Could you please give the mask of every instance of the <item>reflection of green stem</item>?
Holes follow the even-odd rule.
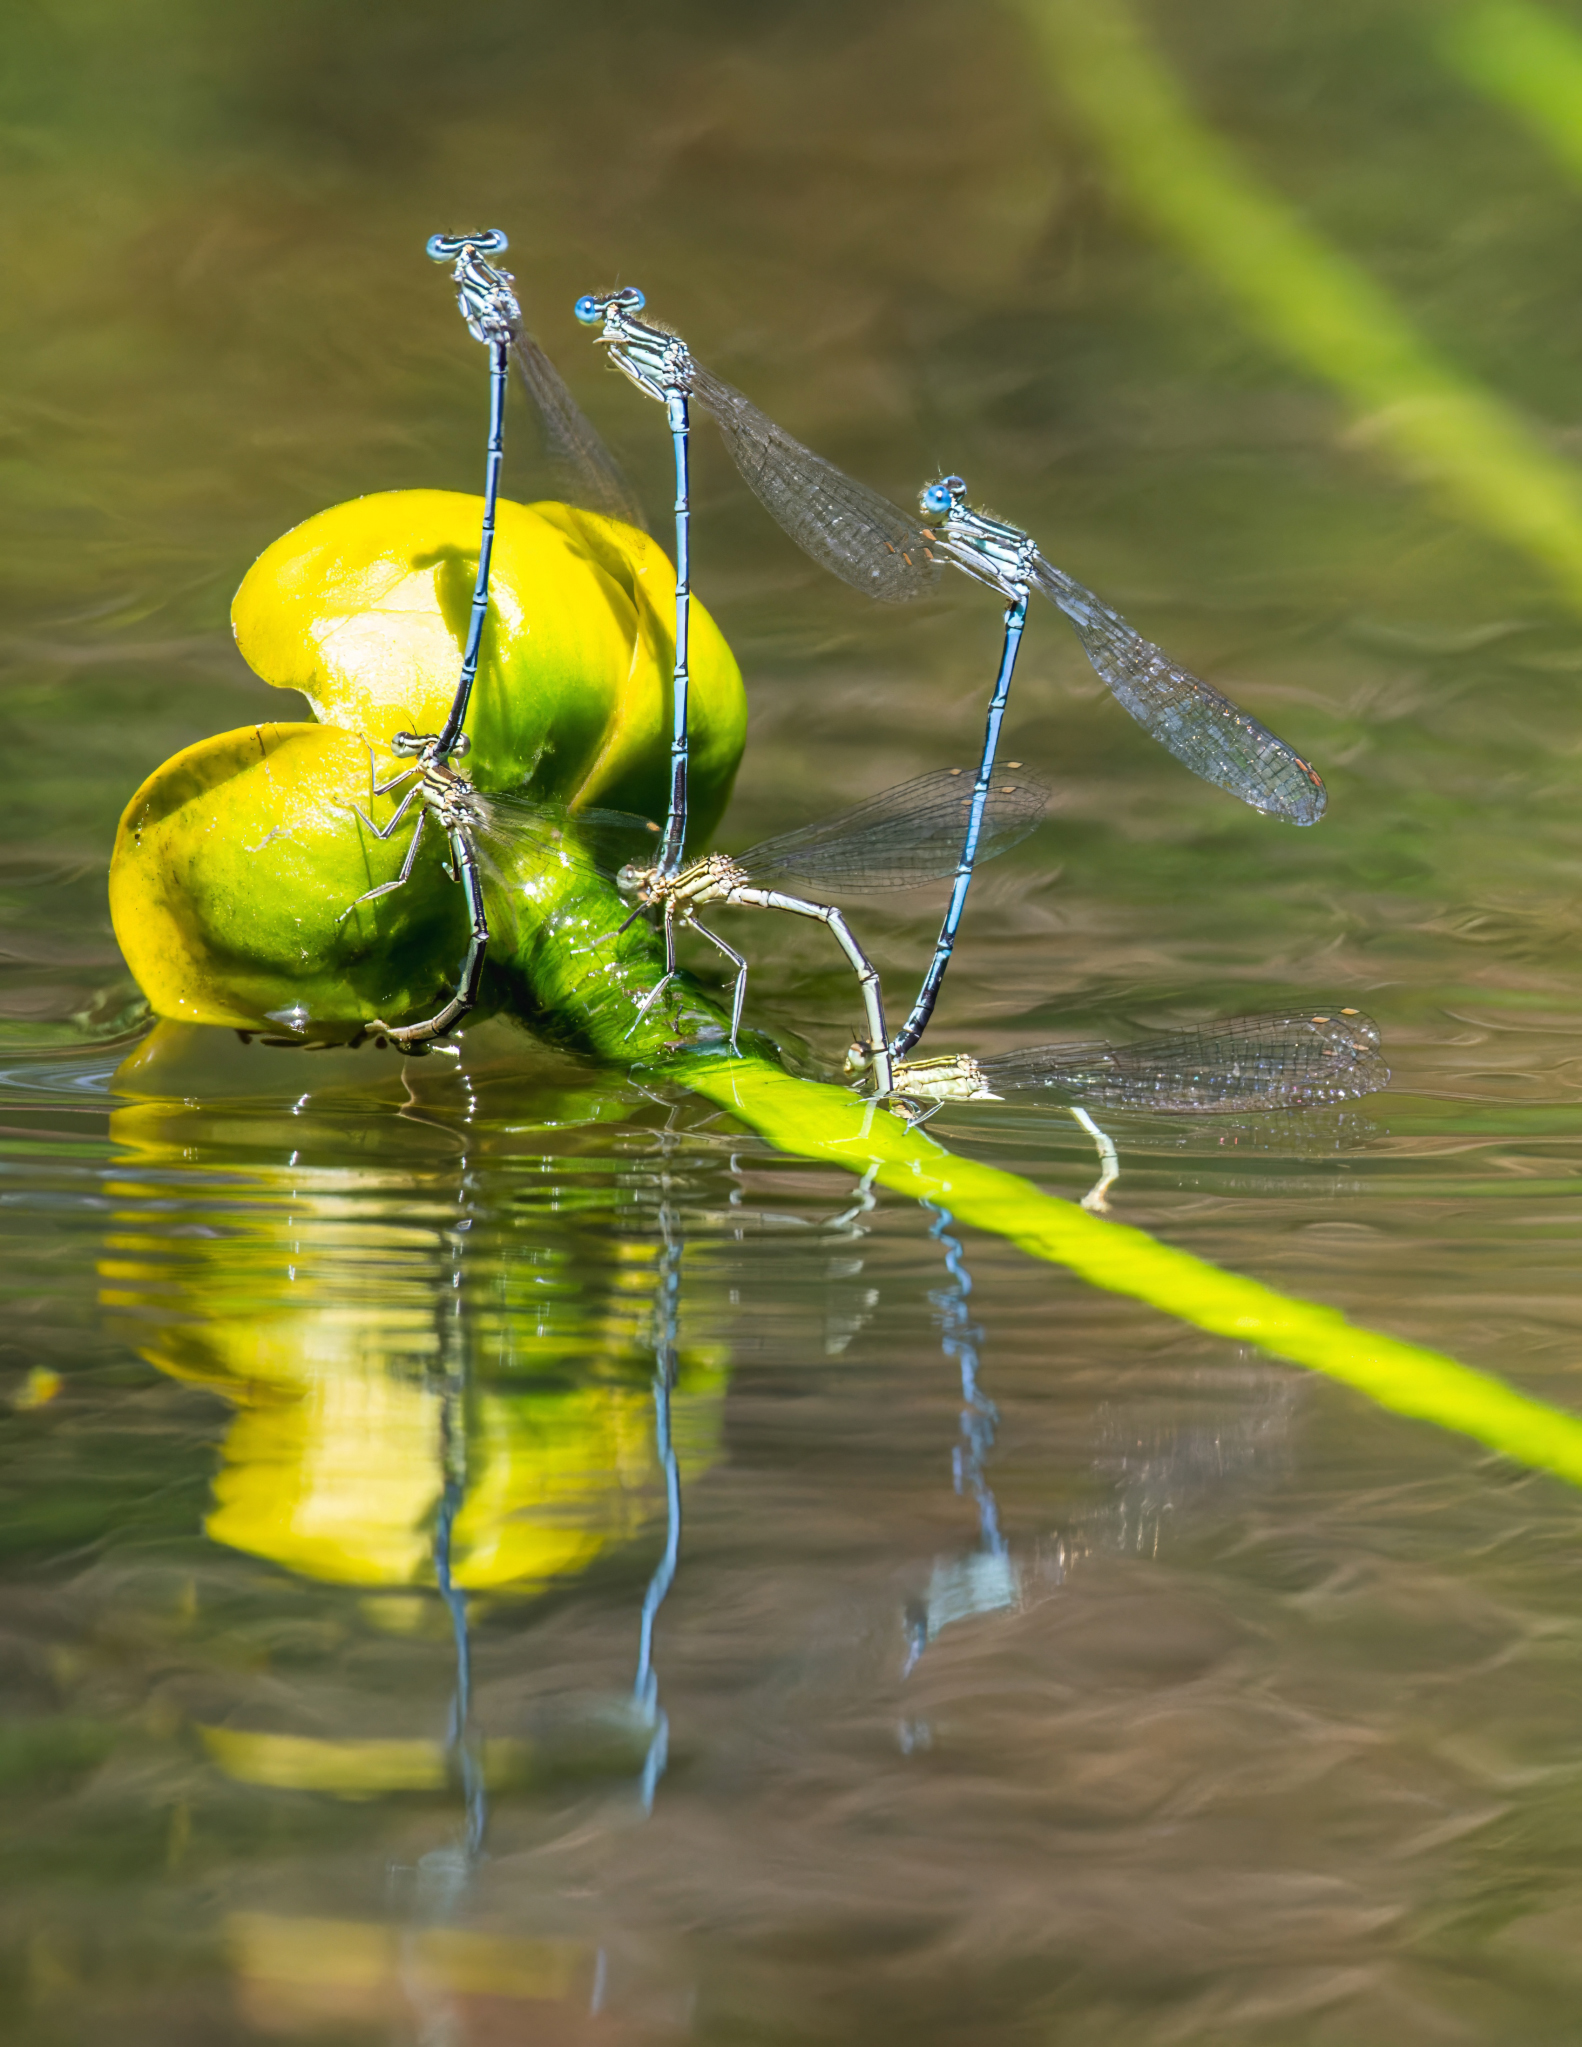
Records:
[[[1517,0],[1492,0],[1455,11],[1444,20],[1437,38],[1442,54],[1475,87],[1509,106],[1572,174],[1582,179],[1582,40],[1576,30],[1546,11]]]
[[[642,1059],[659,1078],[676,1081],[733,1112],[768,1141],[791,1154],[831,1161],[859,1174],[873,1165],[881,1182],[899,1192],[948,1207],[957,1221],[1003,1236],[1036,1257],[1062,1265],[1089,1284],[1146,1302],[1183,1321],[1327,1374],[1396,1412],[1454,1429],[1508,1456],[1582,1484],[1582,1421],[1436,1352],[1350,1325],[1340,1312],[1284,1295],[1042,1192],[1017,1175],[954,1157],[927,1135],[844,1089],[795,1079],[763,1057],[667,1053],[679,1026],[723,1020],[723,1011],[689,981],[679,993],[677,1012],[662,1004],[627,1038],[636,999],[656,980],[659,963],[653,935],[639,925],[617,940],[607,937],[628,907],[613,890],[569,872],[540,874],[523,882],[539,919],[508,965],[518,1001],[540,1022],[557,1017],[559,1033],[605,1059]]]
[[[1282,351],[1339,389],[1375,436],[1471,521],[1541,560],[1573,601],[1582,601],[1582,481],[1572,467],[1545,448],[1511,408],[1439,358],[1377,284],[1258,183],[1227,146],[1195,117],[1174,78],[1146,41],[1124,0],[1011,0],[1033,35],[1054,89],[1076,112],[1118,187],[1137,211],[1225,289],[1250,325]]]

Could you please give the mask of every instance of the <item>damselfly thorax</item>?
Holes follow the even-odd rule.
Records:
[[[955,1054],[914,1061],[896,1061],[892,1081],[898,1097],[912,1093],[938,1103],[946,1101],[1001,1101],[1005,1098],[994,1090],[980,1062],[969,1054]],[[872,1062],[872,1048],[862,1040],[852,1045],[846,1063],[849,1074],[866,1071]]]
[[[422,741],[422,751],[415,765],[417,780],[415,794],[425,810],[443,830],[477,831],[487,826],[490,820],[487,804],[468,779],[438,754],[437,735],[425,735]]]
[[[680,910],[728,901],[734,891],[751,886],[751,876],[726,854],[715,852],[701,857],[675,875],[665,875],[659,868],[629,866],[621,871],[618,884],[629,894],[634,894],[643,908],[662,908],[670,903]]]

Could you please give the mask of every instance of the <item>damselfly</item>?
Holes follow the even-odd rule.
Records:
[[[907,1121],[920,1122],[948,1101],[999,1101],[1014,1093],[1046,1090],[1064,1098],[1063,1105],[1173,1113],[1217,1114],[1333,1105],[1376,1092],[1389,1084],[1378,1024],[1355,1007],[1337,1007],[1245,1016],[1147,1036],[1128,1043],[1078,1042],[1038,1046],[980,1058],[959,1054],[893,1064],[893,1110]],[[859,1042],[848,1057],[850,1070],[862,1070],[869,1048]]]
[[[413,762],[381,784],[370,771],[370,798],[388,794],[409,780],[413,784],[382,828],[357,809],[360,820],[380,840],[389,840],[415,804],[417,812],[405,859],[397,878],[365,892],[342,911],[342,920],[361,905],[393,892],[409,882],[430,814],[449,840],[449,870],[464,889],[470,922],[468,947],[453,996],[432,1016],[414,1025],[392,1026],[376,1019],[368,1029],[407,1052],[427,1051],[434,1040],[447,1034],[476,1004],[489,936],[474,835],[481,816],[473,785],[450,765],[470,746],[463,728],[477,671],[488,604],[490,570],[503,451],[505,405],[511,348],[521,326],[520,309],[511,290],[512,278],[486,260],[509,246],[501,230],[487,230],[460,236],[434,235],[426,246],[432,260],[452,263],[461,311],[471,333],[489,349],[491,377],[484,502],[477,573],[458,684],[446,719],[439,734],[398,733],[391,742],[394,753]]]
[[[505,251],[508,238],[497,229],[459,236],[434,235],[426,246],[431,260],[452,263],[460,310],[472,335],[490,350],[490,404],[483,514],[477,573],[458,685],[443,728],[434,740],[435,758],[443,764],[457,750],[476,676],[488,603],[489,581],[503,453],[505,407],[512,347],[521,329],[521,310],[511,289],[514,279],[488,262],[488,256]]]
[[[716,422],[744,479],[781,526],[814,560],[866,594],[887,601],[905,601],[925,593],[939,578],[929,531],[919,521],[790,437],[751,402],[696,361],[680,335],[637,318],[646,304],[642,291],[630,286],[610,294],[583,296],[573,309],[580,323],[603,327],[598,339],[634,385],[664,405],[673,443],[676,483],[676,610],[671,797],[658,863],[661,873],[672,875],[681,867],[686,829],[688,750],[687,707],[690,588],[689,402],[693,397]]]
[[[856,972],[862,990],[876,1094],[886,1096],[891,1088],[890,1062],[878,974],[861,950],[838,908],[792,895],[765,884],[794,881],[837,892],[867,892],[914,886],[945,877],[953,868],[974,786],[963,769],[933,773],[895,787],[850,809],[732,855],[711,854],[670,875],[657,863],[623,870],[620,884],[636,894],[640,908],[661,911],[666,949],[666,973],[639,1008],[639,1018],[662,994],[676,972],[677,927],[693,928],[736,965],[730,1044],[735,1049],[745,997],[747,962],[699,920],[696,912],[711,905],[771,908],[827,924]],[[1018,843],[1034,829],[1047,803],[1048,789],[1030,779],[991,787],[981,808],[979,857],[990,857]]]
[[[442,730],[436,734],[397,734],[393,752],[414,762],[382,784],[370,779],[371,796],[390,793],[414,776],[418,778],[383,828],[357,812],[378,839],[389,838],[415,803],[419,813],[398,879],[366,892],[341,914],[401,887],[410,879],[427,816],[431,815],[450,842],[450,870],[465,891],[470,924],[469,943],[454,995],[435,1015],[415,1025],[391,1026],[379,1021],[369,1027],[406,1052],[421,1052],[456,1026],[476,1003],[490,933],[478,867],[476,832],[484,815],[469,781],[451,766],[469,747],[463,729],[476,679],[486,619],[503,452],[509,364],[513,359],[536,404],[553,468],[566,494],[587,508],[641,527],[643,517],[619,469],[524,323],[510,275],[487,260],[509,247],[505,233],[492,229],[457,235],[433,235],[426,247],[431,260],[451,265],[461,312],[472,335],[490,350],[490,398],[484,497],[478,565],[458,684]]]
[[[353,805],[352,810],[375,838],[389,840],[415,805],[417,814],[399,876],[362,894],[341,913],[342,920],[363,904],[394,892],[410,880],[427,821],[431,816],[448,841],[447,871],[463,888],[470,924],[468,944],[453,996],[431,1017],[416,1025],[392,1026],[376,1019],[366,1030],[413,1055],[429,1051],[432,1040],[445,1035],[476,1005],[490,932],[483,896],[477,839],[490,820],[485,800],[441,753],[437,735],[419,736],[401,732],[390,742],[397,757],[413,757],[412,764],[381,784],[374,777],[370,751],[370,796],[385,795],[417,777],[383,827]],[[453,757],[465,753],[471,743],[461,734],[452,748]]]
[[[925,513],[944,522],[933,530],[935,551],[1006,599],[1001,659],[989,708],[977,787],[988,788],[1032,589],[1039,590],[1068,617],[1096,673],[1137,722],[1198,776],[1227,790],[1252,807],[1302,826],[1318,822],[1327,796],[1318,773],[1281,740],[1218,691],[1185,671],[1083,586],[1047,561],[1027,533],[967,506],[965,481],[953,474],[927,487],[920,498]],[[908,1018],[896,1035],[891,1050],[901,1058],[919,1041],[931,1017],[965,904],[977,851],[976,816],[969,819],[956,878],[934,956]]]

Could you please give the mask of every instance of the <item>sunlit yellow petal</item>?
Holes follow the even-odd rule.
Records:
[[[166,762],[138,789],[121,820],[110,872],[110,910],[123,955],[156,1013],[178,1019],[251,1028],[363,1022],[388,1010],[392,1018],[429,1003],[464,951],[467,922],[459,891],[444,878],[438,834],[430,834],[407,887],[347,913],[357,896],[398,875],[410,838],[406,830],[383,842],[356,818],[352,805],[368,806],[369,756],[362,740],[334,727],[307,723],[249,726],[199,742]]]
[[[501,501],[491,570],[490,611],[467,729],[473,743],[468,773],[488,790],[513,787],[532,776],[534,792],[573,804],[590,802],[661,815],[667,794],[674,614],[674,568],[656,542],[629,526],[555,503],[527,506]],[[477,566],[483,500],[465,494],[426,490],[375,494],[319,513],[272,544],[249,570],[233,604],[233,627],[243,656],[267,682],[303,692],[320,720],[363,734],[384,752],[395,731],[437,732],[449,709],[460,668]],[[745,701],[737,664],[705,608],[694,600],[689,649],[693,799],[698,835],[712,831],[728,796],[745,733]]]

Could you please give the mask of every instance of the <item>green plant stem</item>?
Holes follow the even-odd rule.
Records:
[[[954,1156],[932,1137],[847,1089],[795,1078],[774,1062],[772,1045],[733,1057],[723,1045],[703,1051],[677,1042],[684,1032],[723,1026],[724,1014],[712,997],[685,977],[633,1028],[634,1005],[656,984],[663,962],[657,938],[642,922],[612,937],[629,905],[608,885],[565,873],[534,878],[535,908],[548,910],[507,965],[516,1004],[542,1029],[604,1059],[638,1064],[721,1105],[778,1149],[861,1173],[873,1168],[882,1186],[948,1207],[957,1222],[989,1231],[1095,1287],[1142,1301],[1181,1321],[1333,1378],[1393,1412],[1461,1433],[1503,1455],[1582,1485],[1582,1421],[1447,1356],[1352,1324],[1339,1311],[1278,1292],[1043,1192],[1018,1175]]]

